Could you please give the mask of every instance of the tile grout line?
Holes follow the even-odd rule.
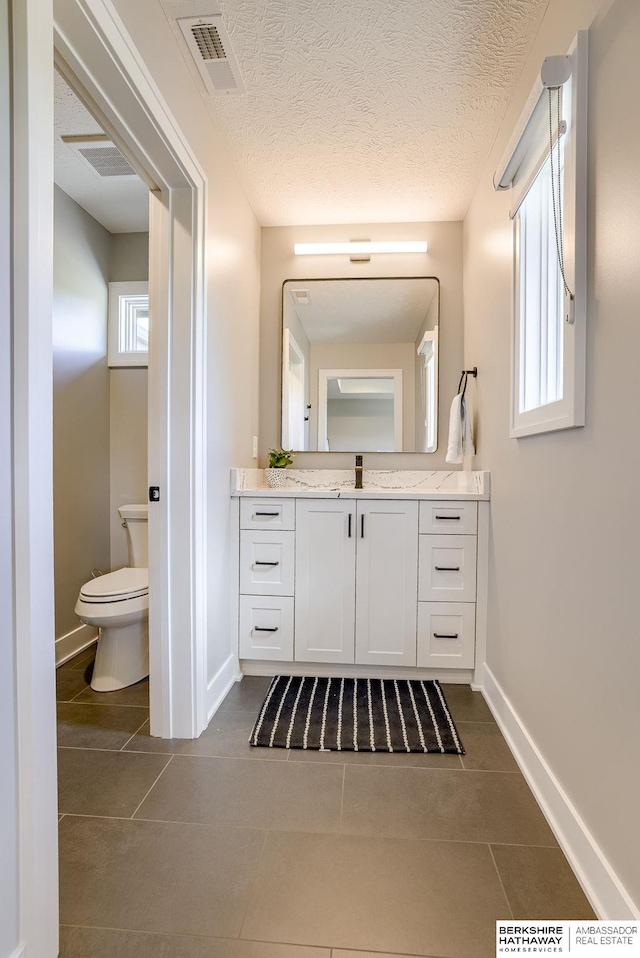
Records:
[[[149,719],[149,715],[147,715],[141,725],[136,729],[119,750],[119,751],[123,751],[129,743],[137,735],[147,722]],[[164,752],[160,754],[165,754]]]
[[[130,817],[131,820],[133,820],[138,811],[153,789],[173,759],[175,755],[171,755],[159,774],[138,805]]]
[[[270,831],[268,828],[264,830],[264,838],[258,859],[248,892],[244,909],[237,936],[237,940],[242,940],[242,934],[248,913],[252,895],[257,884],[260,867],[262,863],[263,858]]]
[[[509,898],[496,862],[491,843],[487,843],[489,851],[501,888],[505,898],[509,912],[509,918],[514,919],[513,912]]]

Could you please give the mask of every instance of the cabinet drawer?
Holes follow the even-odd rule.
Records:
[[[291,661],[293,657],[293,637],[294,601],[292,597],[279,597],[242,595],[240,600],[239,643],[239,658]]]
[[[476,595],[476,537],[459,535],[450,536],[430,535],[419,535],[419,601],[440,602],[474,602]]]
[[[240,564],[240,593],[247,594],[293,596],[294,592],[294,532],[241,531]]]
[[[275,531],[281,531],[286,530],[291,531],[295,529],[295,499],[273,499],[269,498],[261,499],[240,498],[240,528],[245,530],[254,529],[259,529]]]
[[[420,502],[419,525],[419,532],[423,534],[451,534],[456,535],[477,533],[477,502],[435,501],[430,500]]]
[[[475,659],[475,605],[471,603],[455,603],[419,602],[418,610],[417,666],[422,667],[445,668],[473,668]]]

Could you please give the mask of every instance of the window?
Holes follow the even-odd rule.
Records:
[[[117,282],[109,284],[109,336],[108,363],[110,367],[148,366],[149,330],[149,299],[147,282]]]
[[[497,174],[497,189],[511,189],[514,244],[511,424],[510,435],[514,438],[584,425],[584,382],[586,302],[586,77],[587,31],[580,31],[567,57],[552,57],[546,59],[539,91],[532,91],[529,114],[517,125],[521,132]],[[547,64],[559,73],[557,82],[544,77]]]

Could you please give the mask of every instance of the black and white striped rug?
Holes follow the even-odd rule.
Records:
[[[438,681],[275,676],[272,681],[249,740],[250,745],[258,746],[302,749],[401,752],[465,753]]]

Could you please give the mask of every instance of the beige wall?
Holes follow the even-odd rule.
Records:
[[[117,9],[208,179],[208,212],[206,246],[208,277],[207,321],[208,429],[208,491],[209,605],[210,626],[208,664],[211,679],[232,653],[232,589],[231,568],[232,515],[229,488],[231,466],[252,466],[252,436],[258,434],[258,365],[260,257],[260,228],[236,176],[234,166],[216,132],[183,58],[175,56],[175,40],[168,22],[158,15],[157,0],[114,0]],[[147,28],[153,20],[154,31]]]
[[[640,650],[637,603],[640,574],[638,479],[640,472],[637,371],[640,348],[640,228],[640,127],[636,117],[640,96],[640,4],[635,0],[601,3],[597,0],[553,0],[464,224],[465,268],[465,345],[467,364],[478,364],[479,433],[477,466],[492,471],[490,594],[487,661],[534,742],[624,886],[640,908],[638,808],[640,765],[638,758]],[[586,27],[602,5],[603,12],[592,28],[590,40],[589,165],[589,291],[585,428],[515,440],[509,440],[509,387],[511,244],[508,194],[494,194],[490,178],[545,54],[566,52],[577,29]]]
[[[128,564],[126,536],[116,509],[124,503],[147,502],[148,405],[147,401],[148,375],[147,368],[122,367],[110,369],[110,484],[111,568],[115,569]],[[110,282],[148,280],[149,233],[121,233],[111,236]]]
[[[449,468],[445,463],[447,439],[448,407],[457,387],[463,356],[462,283],[462,224],[455,222],[384,224],[263,228],[262,235],[260,346],[260,465],[265,466],[268,449],[280,443],[281,289],[285,279],[306,279],[375,276],[435,276],[441,280],[441,339],[439,432],[438,451],[433,454],[367,454],[365,464],[370,468],[396,467],[436,469]],[[369,264],[352,264],[347,256],[293,256],[293,242],[347,240],[364,236],[372,240],[425,239],[429,242],[428,254],[393,254],[375,255]],[[303,453],[296,457],[296,468],[350,468],[353,464],[353,456],[347,453]]]
[[[106,358],[107,336],[107,301],[109,276],[110,234],[61,190],[55,189],[53,356],[54,393],[54,504],[56,639],[81,626],[73,611],[80,587],[89,578],[93,568],[109,571],[109,375]]]

